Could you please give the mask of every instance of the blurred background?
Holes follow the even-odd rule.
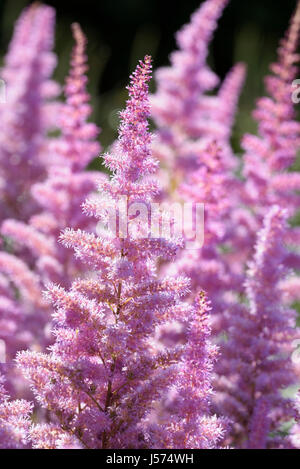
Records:
[[[56,8],[57,14],[56,44],[55,49],[58,56],[58,65],[54,77],[62,84],[67,71],[72,41],[70,24],[75,21],[79,22],[88,38],[89,72],[89,90],[91,94],[94,108],[93,120],[102,128],[101,142],[105,149],[115,139],[118,122],[118,112],[124,105],[126,97],[125,85],[138,60],[146,54],[152,54],[155,68],[168,64],[168,55],[176,48],[174,34],[183,24],[189,21],[189,17],[200,4],[200,0],[173,1],[169,0],[116,0],[50,0],[46,3]],[[289,19],[296,4],[296,0],[231,0],[221,19],[210,49],[209,63],[222,79],[236,61],[244,61],[248,67],[248,76],[241,99],[233,139],[234,149],[239,152],[239,140],[244,131],[255,131],[255,126],[250,115],[256,98],[263,93],[263,77],[268,71],[268,65],[275,59],[278,42],[287,28]],[[24,7],[32,2],[24,0],[0,0],[0,66],[12,34],[14,22]]]

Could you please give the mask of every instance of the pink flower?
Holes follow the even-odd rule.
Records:
[[[142,227],[137,218],[130,218],[131,229],[125,237],[105,229],[102,236],[80,230],[66,229],[60,239],[65,246],[73,248],[77,257],[95,271],[92,277],[75,281],[69,291],[57,285],[49,285],[47,296],[54,306],[55,342],[48,353],[20,352],[17,361],[25,376],[30,380],[39,403],[51,412],[53,423],[32,427],[31,436],[34,447],[134,448],[171,447],[213,447],[222,435],[221,423],[209,414],[211,362],[216,351],[209,343],[209,329],[206,323],[206,306],[200,298],[197,309],[179,300],[188,289],[188,280],[181,278],[158,279],[155,264],[158,257],[173,258],[182,241],[176,239],[150,238],[147,230],[142,230],[144,237],[138,236]],[[120,197],[128,196],[125,209],[129,211],[132,203],[143,202],[147,207],[157,186],[156,181],[149,182],[148,176],[155,171],[157,165],[151,154],[151,136],[148,130],[149,105],[148,96],[148,83],[151,71],[151,58],[146,56],[131,77],[126,109],[122,112],[119,139],[113,155],[105,155],[105,163],[115,171],[109,182],[99,183],[103,198],[87,200],[85,211],[101,220],[105,219],[107,208],[117,207]],[[171,413],[178,423],[172,427],[169,420],[160,422],[159,408],[164,415]],[[173,403],[166,408],[164,398],[170,391],[173,395]],[[187,370],[193,360],[193,374]],[[203,321],[198,318],[199,309],[203,314]]]
[[[48,157],[47,148],[47,132],[51,126],[49,120],[49,106],[48,101],[51,87],[53,96],[58,92],[57,86],[49,80],[56,63],[56,58],[52,52],[55,12],[51,7],[34,4],[24,10],[15,27],[14,33],[1,75],[6,83],[7,94],[5,106],[1,106],[0,150],[0,220],[10,217],[15,217],[22,220],[28,220],[29,216],[37,211],[37,206],[30,196],[30,188],[36,181],[40,181],[45,175]]]
[[[282,396],[281,390],[297,382],[297,378],[291,356],[294,350],[293,340],[300,336],[295,328],[296,312],[282,303],[282,292],[278,286],[285,274],[284,260],[287,252],[283,244],[284,234],[287,229],[287,212],[277,206],[273,206],[265,218],[263,228],[259,233],[253,261],[249,264],[245,286],[248,304],[236,304],[227,312],[228,326],[228,336],[221,348],[221,357],[216,367],[217,377],[215,381],[216,393],[216,405],[220,412],[234,421],[232,436],[236,446],[258,448],[272,447],[273,441],[269,433],[278,431],[281,424],[293,416],[291,401]],[[284,443],[277,440],[278,445]]]

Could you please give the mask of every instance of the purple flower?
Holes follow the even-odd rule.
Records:
[[[217,376],[215,382],[216,392],[216,405],[220,412],[233,420],[232,435],[234,444],[239,447],[262,448],[272,447],[273,443],[270,433],[279,432],[280,425],[293,417],[291,401],[283,397],[281,390],[297,382],[296,372],[291,356],[294,350],[293,340],[300,336],[295,328],[296,312],[282,303],[282,292],[278,285],[285,274],[284,262],[287,251],[284,245],[284,234],[287,229],[287,212],[277,206],[273,206],[265,218],[263,227],[259,233],[253,261],[249,264],[245,286],[246,304],[235,304],[228,312],[228,335],[221,347],[221,357],[216,367]],[[282,444],[278,436],[276,445]]]
[[[10,217],[26,220],[37,210],[37,206],[30,196],[31,185],[44,178],[49,155],[47,151],[47,131],[51,128],[50,119],[50,108],[49,99],[58,93],[58,86],[49,80],[56,63],[56,58],[52,52],[55,15],[54,11],[51,7],[34,4],[24,10],[16,24],[13,36],[1,75],[5,81],[7,93],[6,103],[1,106],[0,153],[0,220]]]
[[[188,287],[188,281],[182,277],[158,279],[155,265],[158,257],[167,258],[174,257],[181,244],[179,239],[150,238],[144,225],[135,217],[129,219],[130,228],[126,237],[104,229],[101,236],[81,230],[66,229],[60,239],[65,246],[73,248],[77,257],[95,272],[89,277],[75,281],[68,291],[57,285],[49,285],[47,296],[54,306],[55,342],[47,354],[26,351],[18,354],[18,364],[31,383],[38,402],[51,412],[52,423],[32,427],[31,436],[34,447],[134,448],[170,447],[214,447],[222,435],[221,422],[209,413],[211,363],[215,353],[214,347],[209,344],[209,330],[204,299],[200,299],[196,309],[180,300]],[[126,209],[129,213],[131,203],[143,203],[147,206],[158,188],[156,182],[148,179],[158,166],[150,153],[151,136],[148,130],[149,105],[148,96],[148,83],[151,71],[151,58],[146,56],[131,77],[126,109],[122,111],[119,138],[114,154],[105,156],[105,163],[115,172],[109,181],[100,183],[101,198],[94,197],[86,202],[85,211],[101,220],[106,220],[107,210],[117,206],[121,197],[127,196]],[[172,403],[164,402],[167,395],[172,396]],[[188,370],[192,360],[193,374]],[[175,418],[177,425],[169,424]],[[203,313],[203,319],[199,319],[199,312]],[[171,413],[171,420],[165,417]]]

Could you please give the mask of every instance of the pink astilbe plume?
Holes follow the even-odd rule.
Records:
[[[1,285],[0,289],[1,295],[0,318],[1,324],[0,339],[4,340],[6,345],[7,361],[10,362],[14,357],[16,350],[27,347],[29,343],[33,347],[39,344],[39,340],[43,337],[43,323],[48,317],[44,317],[47,305],[41,294],[41,286],[39,277],[20,259],[13,255],[5,252],[0,252],[0,259]],[[22,303],[18,298],[22,298]]]
[[[4,363],[0,362],[0,370],[5,376],[7,382],[6,386],[12,397],[24,397],[28,396],[24,380],[15,368],[13,361],[16,351],[29,348],[41,350],[45,344],[49,343],[49,335],[45,329],[45,325],[49,322],[49,307],[42,295],[41,284],[39,276],[34,272],[30,268],[23,260],[8,252],[0,252],[0,341],[5,344],[5,351],[6,359]]]
[[[70,73],[66,80],[65,93],[67,102],[61,106],[58,125],[61,130],[61,138],[52,140],[51,147],[55,162],[48,170],[47,178],[42,182],[34,184],[31,190],[33,198],[40,208],[40,212],[31,217],[28,224],[9,219],[4,222],[1,229],[2,234],[16,243],[16,247],[25,249],[24,255],[28,257],[28,253],[36,260],[35,271],[41,276],[43,281],[57,281],[64,283],[72,279],[77,271],[76,266],[68,252],[56,242],[61,230],[69,226],[82,229],[91,225],[82,213],[81,206],[86,198],[96,187],[96,182],[101,176],[98,172],[84,171],[87,164],[99,153],[101,148],[96,138],[99,132],[98,128],[92,123],[88,123],[87,119],[91,113],[91,107],[88,102],[90,98],[86,90],[87,78],[85,74],[87,70],[85,50],[86,44],[86,39],[78,24],[73,24],[73,34],[76,42],[72,53]]]
[[[36,184],[32,188],[33,197],[43,210],[31,218],[30,223],[32,229],[49,238],[50,234],[50,242],[58,237],[61,230],[68,226],[76,228],[84,228],[91,225],[82,213],[81,206],[89,193],[96,189],[96,183],[101,177],[98,172],[90,171],[84,171],[89,163],[99,154],[101,147],[97,139],[100,130],[95,124],[87,121],[92,111],[91,105],[89,103],[90,97],[86,90],[87,78],[86,73],[88,69],[86,51],[86,38],[78,24],[74,23],[72,27],[75,44],[73,48],[69,73],[64,90],[66,101],[62,107],[58,122],[61,133],[60,138],[52,141],[51,147],[56,163],[49,168],[47,180]],[[63,280],[67,264],[69,264],[68,274],[72,277],[72,259],[65,249],[56,246],[56,257],[63,268],[60,282]],[[58,280],[50,275],[55,269],[54,261],[44,258],[41,251],[39,262],[41,269],[45,268],[44,276],[51,280]],[[11,230],[8,222],[3,228],[5,233],[14,237],[13,232],[16,237],[19,230]],[[44,243],[47,243],[46,237]]]
[[[293,426],[291,431],[291,435],[290,437],[291,443],[295,448],[300,449],[300,393],[299,390],[295,400],[296,419],[296,423]],[[298,356],[298,362],[299,360],[299,354]]]
[[[218,94],[218,96],[214,118],[222,128],[220,131],[220,135],[218,139],[224,141],[228,144],[231,136],[238,104],[238,100],[245,80],[246,72],[246,66],[242,63],[236,63],[228,73],[220,87]]]
[[[240,273],[232,270],[221,250],[225,242],[230,245],[229,235],[237,228],[231,217],[231,210],[237,204],[236,195],[241,185],[232,171],[239,161],[233,157],[230,139],[239,96],[245,77],[245,65],[236,64],[228,74],[215,97],[204,94],[217,85],[218,79],[208,68],[206,64],[208,46],[220,15],[227,1],[206,0],[192,16],[190,24],[182,28],[177,37],[179,50],[171,56],[171,66],[160,70],[156,73],[158,85],[156,94],[152,98],[154,120],[158,127],[154,144],[154,153],[162,162],[163,169],[161,173],[166,198],[197,204],[202,202],[205,206],[204,245],[201,249],[186,251],[175,265],[170,265],[171,273],[178,272],[188,275],[192,281],[192,297],[200,287],[206,291],[212,303],[213,312],[224,309],[224,295],[226,291],[238,288]]]
[[[295,119],[295,113],[292,98],[292,82],[297,76],[298,68],[296,65],[299,60],[299,54],[296,53],[299,41],[300,15],[299,3],[297,9],[291,20],[290,26],[285,37],[281,42],[278,52],[278,61],[271,66],[272,76],[268,76],[265,81],[267,90],[269,97],[259,98],[254,116],[258,123],[259,127],[259,137],[256,139],[250,136],[246,136],[244,146],[249,155],[256,154],[260,157],[262,161],[267,161],[270,170],[277,171],[288,168],[294,162],[299,144],[299,137],[300,125]]]
[[[0,449],[23,449],[28,447],[28,441],[27,437],[30,429],[30,421],[29,417],[32,407],[30,403],[23,400],[10,401],[7,393],[4,387],[4,381],[3,376],[0,375]]]
[[[162,440],[165,447],[178,448],[192,448],[209,449],[216,448],[224,433],[224,428],[216,417],[210,415],[210,399],[213,393],[211,385],[211,376],[213,365],[217,355],[217,347],[210,343],[210,321],[209,316],[210,306],[203,291],[196,298],[195,307],[191,309],[187,333],[188,338],[180,364],[177,377],[170,395],[167,399],[166,407],[170,412],[166,414],[168,419]]]
[[[289,443],[280,434],[280,425],[293,417],[291,401],[283,397],[282,390],[298,381],[291,355],[294,350],[293,340],[300,336],[295,328],[296,312],[282,303],[282,292],[279,285],[286,272],[284,261],[288,253],[284,245],[284,238],[287,227],[287,211],[274,205],[265,217],[263,228],[259,233],[253,261],[249,265],[246,283],[247,304],[235,304],[229,314],[228,336],[221,348],[221,357],[216,366],[217,376],[215,386],[217,391],[216,404],[222,414],[232,419],[234,423],[232,437],[235,445],[242,448],[288,447]]]
[[[299,41],[300,17],[300,3],[292,17],[289,29],[278,50],[278,60],[270,67],[274,75],[266,77],[266,87],[270,97],[264,97],[259,99],[254,113],[254,117],[258,124],[258,136],[246,134],[242,141],[242,145],[245,150],[243,175],[245,179],[241,196],[241,201],[250,208],[248,227],[245,240],[241,231],[241,240],[237,235],[236,246],[240,246],[241,256],[244,248],[246,258],[253,246],[256,232],[260,228],[262,219],[271,205],[277,204],[288,209],[292,217],[299,208],[300,200],[299,194],[300,184],[299,173],[289,171],[295,161],[300,145],[300,124],[297,120],[292,99],[293,88],[292,84],[297,75],[298,70],[299,54],[296,53]],[[293,245],[299,245],[299,228],[289,230],[287,234],[287,240]],[[288,265],[297,269],[300,265],[299,257],[295,253],[287,258]]]
[[[152,98],[152,112],[159,127],[173,128],[174,125],[180,130],[191,137],[197,138],[207,132],[207,124],[203,127],[205,111],[209,115],[209,105],[211,101],[207,97],[203,96],[206,91],[214,89],[219,81],[217,77],[209,68],[206,63],[208,52],[208,46],[217,25],[217,21],[229,0],[206,0],[192,16],[190,23],[186,25],[178,32],[176,37],[179,50],[171,54],[171,66],[159,69],[156,73],[156,78],[158,85],[157,93]]]
[[[72,29],[76,43],[72,55],[71,68],[65,89],[66,101],[60,108],[59,124],[61,131],[60,140],[53,140],[50,146],[54,156],[52,165],[48,168],[47,177],[43,182],[34,183],[31,189],[32,198],[39,209],[26,223],[20,220],[8,219],[2,223],[1,233],[4,237],[3,249],[0,253],[0,272],[9,280],[3,298],[11,313],[9,320],[9,337],[6,328],[0,330],[0,337],[7,342],[8,360],[12,360],[16,351],[28,347],[39,350],[43,349],[51,339],[47,325],[51,319],[49,305],[43,300],[42,293],[45,283],[50,281],[69,286],[79,271],[78,262],[67,249],[57,242],[60,232],[69,225],[81,229],[93,226],[82,213],[81,205],[86,198],[96,187],[96,180],[101,178],[101,174],[84,170],[85,166],[100,152],[100,146],[96,139],[99,131],[95,125],[86,121],[91,112],[91,108],[88,102],[89,98],[85,88],[87,79],[85,73],[87,69],[85,50],[86,40],[79,26],[75,24]],[[7,324],[8,310],[3,307],[0,312],[0,319]],[[80,273],[84,273],[81,265]]]
[[[37,205],[30,195],[31,186],[45,176],[45,168],[48,163],[49,155],[46,134],[51,126],[48,99],[58,92],[57,86],[49,80],[57,60],[51,51],[53,46],[53,33],[55,17],[55,11],[50,7],[38,4],[34,4],[24,10],[16,24],[13,38],[0,75],[6,83],[6,102],[0,106],[1,127],[0,132],[0,220],[9,217],[14,217],[25,220],[37,210]]]
[[[61,158],[63,166],[68,164],[74,171],[84,169],[101,150],[100,144],[95,140],[100,131],[96,125],[87,121],[92,111],[91,107],[89,103],[90,97],[86,90],[87,80],[86,72],[88,71],[86,49],[87,40],[78,23],[73,23],[72,28],[75,45],[72,52],[71,65],[69,75],[66,80],[65,90],[66,102],[61,111],[61,115],[59,118],[59,127],[62,133],[62,138],[54,144],[55,149]]]
[[[151,59],[147,55],[130,78],[128,105],[122,113],[118,143],[114,146],[115,154],[104,155],[105,163],[114,173],[109,182],[99,182],[100,195],[88,199],[84,206],[85,212],[102,222],[97,235],[82,230],[66,229],[61,236],[62,243],[73,248],[76,255],[94,271],[94,275],[74,281],[69,292],[56,284],[49,287],[47,295],[55,307],[54,319],[56,340],[49,353],[21,352],[17,359],[19,366],[31,383],[37,399],[50,413],[50,423],[33,426],[30,434],[34,447],[61,448],[139,448],[168,447],[215,446],[222,433],[220,422],[209,414],[208,403],[211,390],[209,383],[210,363],[215,352],[209,347],[204,305],[199,304],[197,308],[181,302],[180,298],[189,288],[187,279],[181,277],[158,280],[155,264],[158,257],[172,259],[181,245],[181,239],[148,237],[148,221],[137,216],[138,207],[146,207],[157,192],[157,183],[149,177],[157,168],[150,149],[151,141],[147,120],[149,116],[148,86],[151,70]],[[118,210],[116,232],[107,221]],[[166,414],[176,415],[177,425],[172,426],[169,419],[163,420]],[[197,408],[193,408],[193,400],[187,390],[192,390],[197,399]],[[193,360],[193,378],[187,371],[187,363]],[[194,383],[197,368],[200,372],[199,389]],[[126,233],[122,219],[125,214],[129,216]],[[119,204],[125,200],[125,213]],[[183,427],[187,432],[187,441],[183,436]],[[203,313],[203,321],[196,316]],[[169,407],[165,399],[169,396]],[[197,433],[193,435],[198,423]]]
[[[191,296],[194,297],[200,288],[204,288],[212,303],[213,314],[218,313],[218,318],[226,305],[225,295],[231,290],[235,291],[240,289],[241,276],[233,271],[221,249],[223,244],[228,242],[227,226],[230,221],[232,201],[227,195],[235,189],[236,179],[226,171],[226,160],[222,149],[214,140],[199,154],[198,169],[187,175],[186,182],[181,184],[178,191],[184,201],[195,204],[204,204],[204,224],[203,228],[204,242],[202,247],[185,250],[179,258],[168,267],[168,273],[172,274],[187,275],[191,280]],[[200,225],[195,229],[200,230]]]
[[[206,0],[192,16],[190,23],[184,26],[177,34],[178,51],[171,53],[171,66],[161,68],[156,72],[157,90],[152,97],[152,115],[157,126],[157,130],[153,146],[154,154],[160,159],[165,170],[161,174],[164,188],[168,195],[176,198],[176,189],[189,171],[197,167],[199,156],[211,141],[217,140],[222,146],[229,170],[235,164],[229,142],[238,99],[245,77],[245,68],[243,64],[237,64],[228,74],[217,95],[207,95],[206,93],[214,89],[219,81],[218,77],[210,70],[206,63],[209,43],[217,25],[217,21],[228,1],[224,0]]]
[[[1,74],[6,90],[6,103],[0,103],[0,449],[163,449],[179,450],[232,448],[243,449],[300,449],[299,334],[297,310],[300,298],[299,208],[300,204],[300,181],[297,158],[300,147],[300,124],[294,109],[299,58],[300,0],[265,83],[267,96],[258,99],[253,115],[257,125],[257,135],[245,134],[242,140],[243,158],[236,158],[231,141],[239,99],[247,72],[244,63],[234,64],[222,81],[209,66],[209,44],[228,0],[205,0],[176,35],[177,50],[170,55],[170,65],[156,70],[156,92],[149,97],[149,83],[152,73],[151,56],[145,56],[130,77],[126,107],[121,111],[118,138],[103,157],[105,171],[90,171],[94,158],[100,153],[99,128],[90,121],[92,110],[88,88],[87,40],[78,23],[71,24],[74,42],[61,102],[57,98],[61,89],[51,77],[57,61],[53,49],[55,10],[34,1],[18,18]],[[154,120],[154,134],[149,131],[149,118]]]

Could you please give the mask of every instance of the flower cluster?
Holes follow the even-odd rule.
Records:
[[[58,122],[60,133],[58,138],[48,139],[47,152],[51,153],[51,161],[44,170],[44,180],[36,182],[32,177],[28,196],[31,205],[35,207],[35,212],[25,220],[14,218],[5,219],[2,223],[0,230],[4,240],[0,256],[0,271],[6,286],[2,294],[1,320],[7,325],[0,330],[0,338],[5,339],[7,360],[12,360],[17,350],[28,348],[42,349],[52,341],[48,324],[51,319],[51,310],[41,295],[45,284],[50,281],[70,285],[73,279],[82,271],[77,260],[61,245],[57,241],[60,231],[68,226],[82,229],[88,226],[93,228],[82,213],[81,206],[85,199],[96,187],[96,182],[101,176],[92,171],[84,171],[85,167],[100,152],[100,146],[96,139],[99,132],[95,125],[86,121],[91,112],[86,85],[87,58],[85,54],[86,39],[78,24],[72,25],[75,44],[72,54],[70,73],[66,80],[65,93],[66,102],[59,105]],[[32,168],[35,153],[30,153],[28,163]],[[43,28],[43,22],[38,27]]]
[[[69,449],[208,449],[229,447],[242,449],[299,448],[299,368],[297,309],[299,298],[299,231],[298,220],[300,178],[295,164],[300,144],[300,130],[292,100],[292,83],[297,74],[300,21],[300,1],[279,49],[277,62],[271,66],[272,75],[266,78],[267,97],[259,98],[253,115],[258,125],[257,135],[244,135],[241,142],[244,153],[239,159],[231,146],[231,135],[246,70],[244,63],[235,64],[222,83],[207,64],[209,42],[228,0],[205,0],[176,37],[178,49],[170,55],[170,65],[156,71],[156,93],[148,96],[153,61],[147,55],[131,75],[125,109],[120,112],[119,136],[103,156],[105,171],[90,171],[89,166],[101,150],[98,127],[89,121],[92,110],[87,89],[87,40],[78,23],[72,25],[74,44],[62,102],[57,100],[61,87],[51,78],[56,61],[52,51],[54,39],[54,8],[36,3],[25,9],[17,23],[1,73],[7,85],[7,102],[0,107],[0,359],[0,424],[0,448]],[[203,245],[191,245],[190,234],[203,228]],[[192,207],[190,219],[185,210],[180,221],[174,208],[182,204]],[[197,226],[197,205],[204,204],[204,227]],[[155,125],[153,135],[148,128],[151,116]]]
[[[131,218],[128,226],[129,236],[116,236],[109,230],[98,235],[81,230],[67,229],[59,238],[63,244],[74,249],[76,256],[96,271],[94,276],[75,281],[68,291],[56,285],[49,286],[47,295],[56,308],[54,319],[56,340],[49,354],[23,352],[18,355],[18,363],[33,385],[38,401],[51,412],[53,422],[32,428],[34,447],[58,448],[62,445],[92,448],[161,447],[162,441],[169,447],[209,447],[221,437],[222,429],[217,419],[209,416],[210,374],[214,351],[207,342],[209,333],[204,299],[200,300],[196,309],[180,301],[180,297],[186,289],[188,282],[183,278],[157,279],[155,260],[158,256],[167,259],[174,257],[181,240],[140,238],[139,233],[145,229],[136,218]],[[156,164],[151,154],[147,118],[149,114],[148,89],[151,67],[150,57],[145,57],[132,75],[126,109],[122,112],[119,139],[113,153],[105,156],[105,163],[115,172],[110,181],[99,183],[100,196],[88,199],[84,206],[84,211],[104,222],[107,216],[106,203],[117,208],[121,195],[127,198],[125,210],[130,213],[136,201],[149,201],[157,191],[156,183],[145,178],[156,170]],[[162,398],[174,402],[170,409],[170,402],[162,403]],[[193,376],[190,368],[191,362],[194,369]],[[170,421],[170,413],[176,415]]]
[[[0,438],[1,448],[8,449],[23,449],[28,448],[28,434],[30,427],[30,423],[29,414],[31,413],[32,407],[30,403],[24,400],[19,400],[11,402],[9,400],[8,395],[4,387],[4,381],[3,376],[0,375]]]
[[[292,84],[297,75],[298,70],[296,64],[299,59],[297,49],[299,41],[300,19],[300,9],[299,5],[291,20],[290,26],[285,37],[282,41],[278,50],[278,61],[270,67],[274,75],[266,77],[266,85],[269,97],[260,98],[253,114],[258,124],[258,136],[246,134],[242,140],[242,145],[245,151],[243,173],[245,182],[241,198],[254,214],[251,218],[247,232],[248,242],[250,237],[254,240],[263,218],[272,205],[277,204],[288,209],[290,217],[295,215],[298,209],[300,200],[298,191],[300,181],[298,173],[291,170],[300,146],[300,124],[296,119],[296,115],[291,97]],[[289,230],[287,234],[287,241],[294,245],[299,243],[299,228]],[[287,259],[289,266],[298,269],[300,264],[298,256],[294,255]]]
[[[224,414],[234,418],[233,432],[238,446],[252,448],[265,448],[276,444],[280,447],[285,444],[279,436],[280,425],[294,415],[291,403],[280,393],[283,389],[297,382],[296,370],[291,358],[294,349],[293,341],[300,336],[295,327],[296,312],[282,304],[282,290],[278,286],[285,273],[284,262],[287,252],[284,243],[287,213],[277,206],[273,206],[266,216],[256,244],[254,259],[249,265],[245,284],[246,304],[235,304],[229,314],[228,337],[222,347],[222,355],[216,367],[217,376],[216,383],[217,394],[216,404]],[[277,437],[268,439],[270,432],[278,433]]]
[[[197,166],[199,155],[211,141],[216,139],[221,143],[229,164],[233,165],[232,152],[229,143],[237,102],[245,76],[245,68],[243,64],[237,64],[228,74],[219,90],[217,95],[208,95],[218,85],[219,79],[206,63],[209,43],[217,25],[217,21],[229,0],[208,0],[192,15],[191,22],[183,27],[176,35],[177,43],[179,49],[171,54],[171,65],[160,69],[156,72],[157,90],[151,99],[152,109],[152,115],[157,126],[156,137],[154,143],[154,153],[168,170],[161,175],[164,182],[164,188],[170,196],[176,197],[176,189],[188,172],[194,170]]]
[[[0,143],[0,221],[10,216],[20,220],[25,220],[37,210],[36,203],[30,197],[30,191],[33,184],[44,177],[50,155],[47,150],[47,130],[53,126],[53,113],[58,109],[49,103],[49,99],[55,97],[59,90],[57,85],[50,79],[56,63],[56,58],[52,52],[55,15],[53,8],[34,4],[23,12],[15,27],[15,32],[5,62],[1,75],[6,84],[7,93],[6,102],[0,109],[1,120]]]

